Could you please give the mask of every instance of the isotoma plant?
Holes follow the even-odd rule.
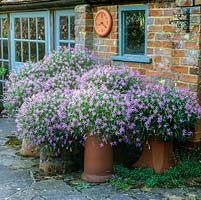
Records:
[[[121,93],[125,93],[126,91],[135,89],[135,90],[140,88],[143,86],[144,78],[138,71],[134,71],[134,70],[126,66],[117,66],[113,65],[111,66],[103,65],[99,64],[93,69],[87,72],[81,77],[80,82],[80,87],[83,88],[91,88],[91,87],[104,90],[104,89],[108,90],[112,90],[115,92],[117,91]]]
[[[134,138],[136,134],[144,138],[148,137],[149,135],[153,135],[162,136],[162,139],[167,140],[177,139],[178,140],[185,140],[191,136],[194,127],[197,119],[201,117],[201,108],[197,101],[197,96],[189,92],[188,90],[169,87],[160,84],[156,85],[152,84],[147,84],[143,90],[133,91],[127,95],[126,99],[127,109],[126,113],[127,113],[126,119],[130,122],[130,127],[132,131],[130,132],[130,136]]]
[[[93,54],[86,50],[70,49],[64,48],[60,48],[43,59],[41,62],[35,63],[27,63],[21,67],[16,71],[11,73],[7,82],[6,80],[6,90],[4,100],[4,106],[7,113],[14,116],[17,112],[19,108],[25,100],[26,98],[30,97],[35,94],[45,91],[60,89],[64,89],[69,87],[72,89],[77,88],[78,84],[78,80],[82,74],[93,68],[96,62],[93,56]]]
[[[34,143],[41,148],[50,151],[54,152],[58,155],[63,149],[68,148],[72,148],[78,138],[72,137],[67,130],[67,126],[62,119],[63,119],[63,111],[71,91],[67,89],[66,91],[60,90],[44,92],[36,94],[31,97],[27,98],[20,108],[16,117],[17,127],[18,132],[20,138],[24,138],[29,140]],[[79,143],[79,141],[76,142]]]
[[[67,124],[68,128],[67,128],[71,135],[78,137],[83,137],[84,140],[89,135],[97,135],[100,140],[100,146],[102,146],[106,143],[110,143],[111,145],[115,145],[119,142],[129,142],[126,134],[127,122],[125,116],[124,98],[119,92],[113,93],[110,91],[102,90],[95,88],[87,88],[89,89],[74,90],[69,97],[68,106],[67,104],[65,114],[64,120]]]

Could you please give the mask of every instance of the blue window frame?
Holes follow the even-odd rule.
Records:
[[[40,60],[46,55],[50,52],[50,35],[49,12],[47,11],[41,11],[39,12],[32,12],[14,13],[10,14],[11,40],[11,61],[12,69],[14,69],[20,65],[21,64],[27,61],[31,61],[36,62]]]
[[[9,71],[9,62],[8,53],[9,55],[8,46],[8,20],[7,15],[3,14],[0,14],[0,111],[1,111],[3,107],[2,103],[2,99],[4,91],[4,87],[5,79],[7,78]]]
[[[135,62],[139,62],[150,63],[151,59],[147,57],[147,27],[148,9],[146,5],[140,5],[136,6],[120,6],[119,9],[119,24],[118,22],[119,30],[118,28],[119,34],[119,49],[118,56],[113,56],[112,59],[114,60],[118,60]]]
[[[58,10],[56,11],[55,12],[55,47],[61,46],[74,47],[75,43],[75,29],[74,31],[75,23],[75,14],[73,10]]]

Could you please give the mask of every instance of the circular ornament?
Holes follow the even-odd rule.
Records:
[[[95,31],[98,35],[103,37],[108,35],[110,33],[112,26],[112,17],[110,13],[106,10],[104,9],[102,9],[98,11],[95,16],[94,21],[94,27]]]

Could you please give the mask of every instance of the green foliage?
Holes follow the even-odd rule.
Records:
[[[148,187],[153,187],[158,186],[171,188],[174,187],[180,187],[185,185],[182,180],[186,178],[201,177],[201,164],[199,161],[187,160],[185,161],[184,161],[180,164],[173,167],[167,170],[162,174],[156,174],[153,169],[145,167],[139,168],[129,169],[122,166],[124,165],[119,165],[115,166],[115,175],[114,177],[110,179],[110,183],[117,189],[120,190],[124,190],[132,187],[139,186],[139,184],[144,184]]]

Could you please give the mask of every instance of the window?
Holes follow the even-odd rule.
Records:
[[[147,21],[148,11],[147,6],[123,6],[119,7],[119,25],[118,23],[119,29],[119,55],[117,56],[113,56],[112,59],[115,60],[129,61],[138,62],[146,62],[148,63],[152,60],[146,56],[147,30]]]
[[[0,112],[2,108],[2,98],[4,90],[4,83],[7,76],[9,72],[9,68],[8,51],[8,22],[7,15],[0,15]]]
[[[75,41],[75,32],[74,28],[75,26],[75,22],[74,11],[72,10],[64,10],[60,11],[56,11],[55,14],[55,47],[62,46],[74,47]]]
[[[36,62],[40,60],[46,55],[50,52],[50,42],[49,36],[50,38],[49,25],[49,14],[48,10],[43,12],[38,12],[32,13],[34,12],[15,13],[10,15],[11,21],[11,53],[12,69],[14,69],[22,63],[26,62],[27,61],[31,61]]]

